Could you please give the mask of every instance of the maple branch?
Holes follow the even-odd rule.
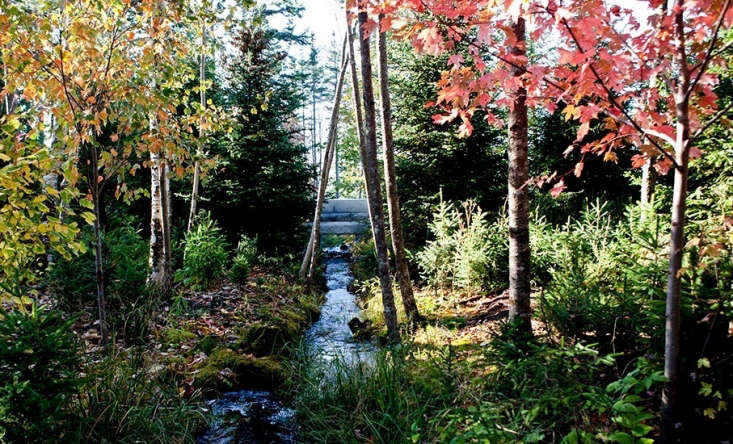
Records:
[[[74,120],[76,123],[78,120],[76,110],[73,103],[77,103],[77,106],[79,106],[77,100],[70,95],[67,85],[67,80],[64,69],[63,56],[63,48],[59,48],[60,56],[59,60],[60,62],[60,71],[61,75],[60,79],[64,92],[64,94],[71,109]]]
[[[671,145],[675,145],[675,140],[671,137],[668,135],[658,131],[651,129],[645,129],[647,130],[643,130],[643,132],[642,137],[646,135],[648,135],[656,137],[661,139],[665,141]]]
[[[722,46],[711,55],[710,58],[711,60],[723,53],[729,49],[733,46],[733,39]],[[703,65],[703,62],[700,62],[691,69],[690,72],[693,73]]]
[[[603,80],[591,62],[589,60],[588,66],[591,71],[598,82],[607,94],[607,101],[624,115],[627,120],[637,131],[643,135],[645,132],[643,128],[631,117],[625,108],[614,98],[613,93],[608,86]],[[678,164],[672,155],[671,155],[658,143],[654,140],[650,138],[649,140],[656,149],[664,156],[673,163],[676,168],[680,168]],[[564,26],[580,51],[584,53],[585,52],[574,32],[565,18],[563,18],[562,21]]]
[[[690,143],[694,142],[697,137],[701,136],[705,132],[717,121],[724,115],[733,108],[733,101],[725,107],[721,109],[699,129],[695,133],[690,139]]]
[[[588,65],[600,85],[604,88],[608,97],[606,101],[623,113],[626,123],[632,126],[643,136],[647,134],[661,138],[670,143],[670,138],[662,133],[659,133],[653,130],[644,130],[615,99],[612,92],[601,78],[594,66],[589,61]],[[524,74],[528,72],[527,68],[517,64],[489,50],[466,38],[466,34],[458,30],[440,16],[435,16],[444,33],[447,27],[456,34],[461,36],[469,45],[517,69]],[[674,157],[670,154],[658,143],[654,139],[648,138],[657,151],[669,160],[676,168],[680,168]],[[580,51],[584,52],[578,40],[566,19],[563,18],[563,23]],[[543,81],[564,93],[566,90],[561,85],[545,76],[541,76]],[[618,121],[616,117],[607,112],[601,111],[604,114]],[[547,10],[551,15],[552,11]],[[423,5],[427,6],[423,0]]]
[[[485,48],[473,41],[468,39],[466,34],[458,30],[450,23],[445,23],[442,19],[442,17],[436,16],[439,24],[443,29],[445,31],[449,29],[456,34],[461,36],[463,40],[469,45],[485,53],[489,56],[499,60],[518,70],[523,74],[529,72],[526,67],[519,65],[504,57]],[[561,91],[565,90],[562,86],[543,75],[542,80]]]
[[[685,100],[689,100],[690,95],[694,90],[703,75],[707,69],[708,66],[713,57],[712,54],[713,54],[720,30],[722,26],[725,16],[731,4],[731,0],[727,0],[721,11],[720,15],[717,21],[713,36],[703,61],[699,65],[699,70],[695,78],[689,87],[685,94]],[[694,71],[694,67],[693,69],[690,73]]]

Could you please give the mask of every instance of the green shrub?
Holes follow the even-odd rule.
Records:
[[[508,251],[508,226],[505,218],[501,217],[489,225],[486,215],[475,202],[468,200],[461,205],[463,211],[458,211],[453,204],[441,201],[434,214],[433,220],[429,226],[432,237],[427,243],[425,248],[416,255],[423,277],[430,285],[441,288],[456,287],[470,291],[489,291],[502,288],[507,285]]]
[[[596,442],[652,442],[645,438],[654,428],[648,423],[654,416],[651,410],[656,399],[645,394],[657,389],[664,376],[646,361],[640,360],[635,369],[620,379],[607,385],[608,375],[613,372],[614,358],[610,355],[602,355],[592,347],[580,344],[552,346],[524,336],[507,324],[501,337],[495,338],[486,350],[484,361],[475,365],[493,369],[483,380],[483,387],[470,392],[469,408],[452,411],[446,437],[456,435],[452,442],[561,442],[565,443]]]
[[[235,255],[233,259],[231,267],[228,273],[229,278],[236,283],[242,284],[246,282],[250,271],[257,258],[257,239],[248,237],[243,235],[240,240],[235,251]]]
[[[222,276],[228,257],[226,240],[219,227],[208,212],[202,212],[197,218],[195,226],[191,232],[186,235],[185,242],[183,268],[176,273],[178,280],[197,289],[205,289],[215,280]]]
[[[105,251],[104,259],[106,302],[110,327],[129,342],[137,341],[148,332],[150,321],[159,301],[149,293],[147,286],[147,279],[149,274],[148,257],[149,245],[140,232],[124,220],[121,225],[106,233],[103,240]],[[46,281],[51,291],[57,298],[61,307],[68,311],[78,311],[85,307],[96,303],[96,284],[93,248],[89,247],[86,253],[68,261],[60,260],[51,266],[46,275]],[[93,239],[88,233],[84,239],[90,246]]]
[[[60,312],[35,310],[29,312],[17,311],[5,312],[0,309],[0,439],[4,442],[27,442],[52,441],[60,439],[69,428],[72,418],[67,409],[77,392],[80,382],[76,375],[79,370],[78,346],[71,328],[72,320],[65,320]]]
[[[432,239],[427,242],[425,248],[416,254],[417,261],[422,271],[422,276],[431,286],[444,288],[452,285],[455,275],[455,266],[454,259],[456,252],[456,245],[455,234],[458,229],[460,216],[452,204],[441,199],[433,215],[433,219],[428,226]]]
[[[540,316],[565,338],[598,343],[602,351],[639,353],[641,345],[653,343],[649,338],[659,338],[661,334],[666,268],[664,257],[664,233],[657,218],[650,215],[642,220],[638,210],[630,209],[624,222],[613,227],[611,217],[602,205],[596,204],[588,207],[577,220],[570,221],[562,228],[550,231],[544,235],[550,237],[556,242],[552,260],[548,260],[548,268],[551,280],[540,298]]]
[[[149,243],[144,239],[139,231],[129,225],[125,225],[114,230],[107,236],[108,260],[112,270],[107,283],[107,305],[112,316],[112,328],[123,334],[127,343],[140,341],[149,332],[152,319],[160,301],[149,290],[147,284],[149,273],[148,257],[149,251]]]
[[[374,243],[373,236],[365,236],[360,240],[355,242],[352,248],[352,252],[354,260],[352,267],[354,276],[356,282],[364,282],[378,276],[378,265],[376,247]]]
[[[90,229],[85,229],[82,234],[82,241],[87,247],[84,253],[72,256],[68,261],[59,255],[54,255],[54,261],[49,267],[44,277],[44,282],[48,287],[51,293],[55,295],[60,307],[64,310],[71,312],[76,312],[81,310],[87,305],[95,302],[96,287],[94,257],[94,249],[89,247],[93,245],[93,237]]]

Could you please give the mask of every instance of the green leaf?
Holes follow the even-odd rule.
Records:
[[[628,434],[624,432],[616,432],[612,434],[611,434],[609,438],[613,441],[622,444],[633,444],[634,442],[633,438]]]
[[[83,208],[92,209],[94,208],[93,202],[90,200],[85,198],[80,200],[80,204]]]

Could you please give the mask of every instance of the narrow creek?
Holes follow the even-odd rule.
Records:
[[[213,415],[209,430],[197,438],[198,444],[261,444],[298,443],[295,411],[283,403],[274,392],[264,391],[243,390],[225,393],[222,397],[208,402]],[[356,296],[347,289],[353,278],[348,265],[351,257],[350,252],[337,247],[323,249],[326,268],[325,272],[327,291],[319,319],[306,331],[305,338],[306,348],[311,358],[324,364],[337,358],[349,364],[372,361],[377,346],[370,342],[358,341],[353,339],[348,322],[361,314]]]

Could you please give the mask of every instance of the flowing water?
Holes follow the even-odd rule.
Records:
[[[244,390],[226,393],[220,398],[208,402],[214,418],[208,431],[197,439],[199,444],[258,444],[297,443],[295,412],[284,404],[273,392]],[[350,254],[339,247],[323,249],[326,267],[325,274],[328,289],[320,317],[306,332],[305,339],[308,352],[312,358],[326,364],[332,360],[338,358],[348,363],[370,362],[376,350],[376,346],[370,342],[354,341],[347,322],[361,313],[356,301],[356,296],[347,289],[353,278],[348,266]]]

